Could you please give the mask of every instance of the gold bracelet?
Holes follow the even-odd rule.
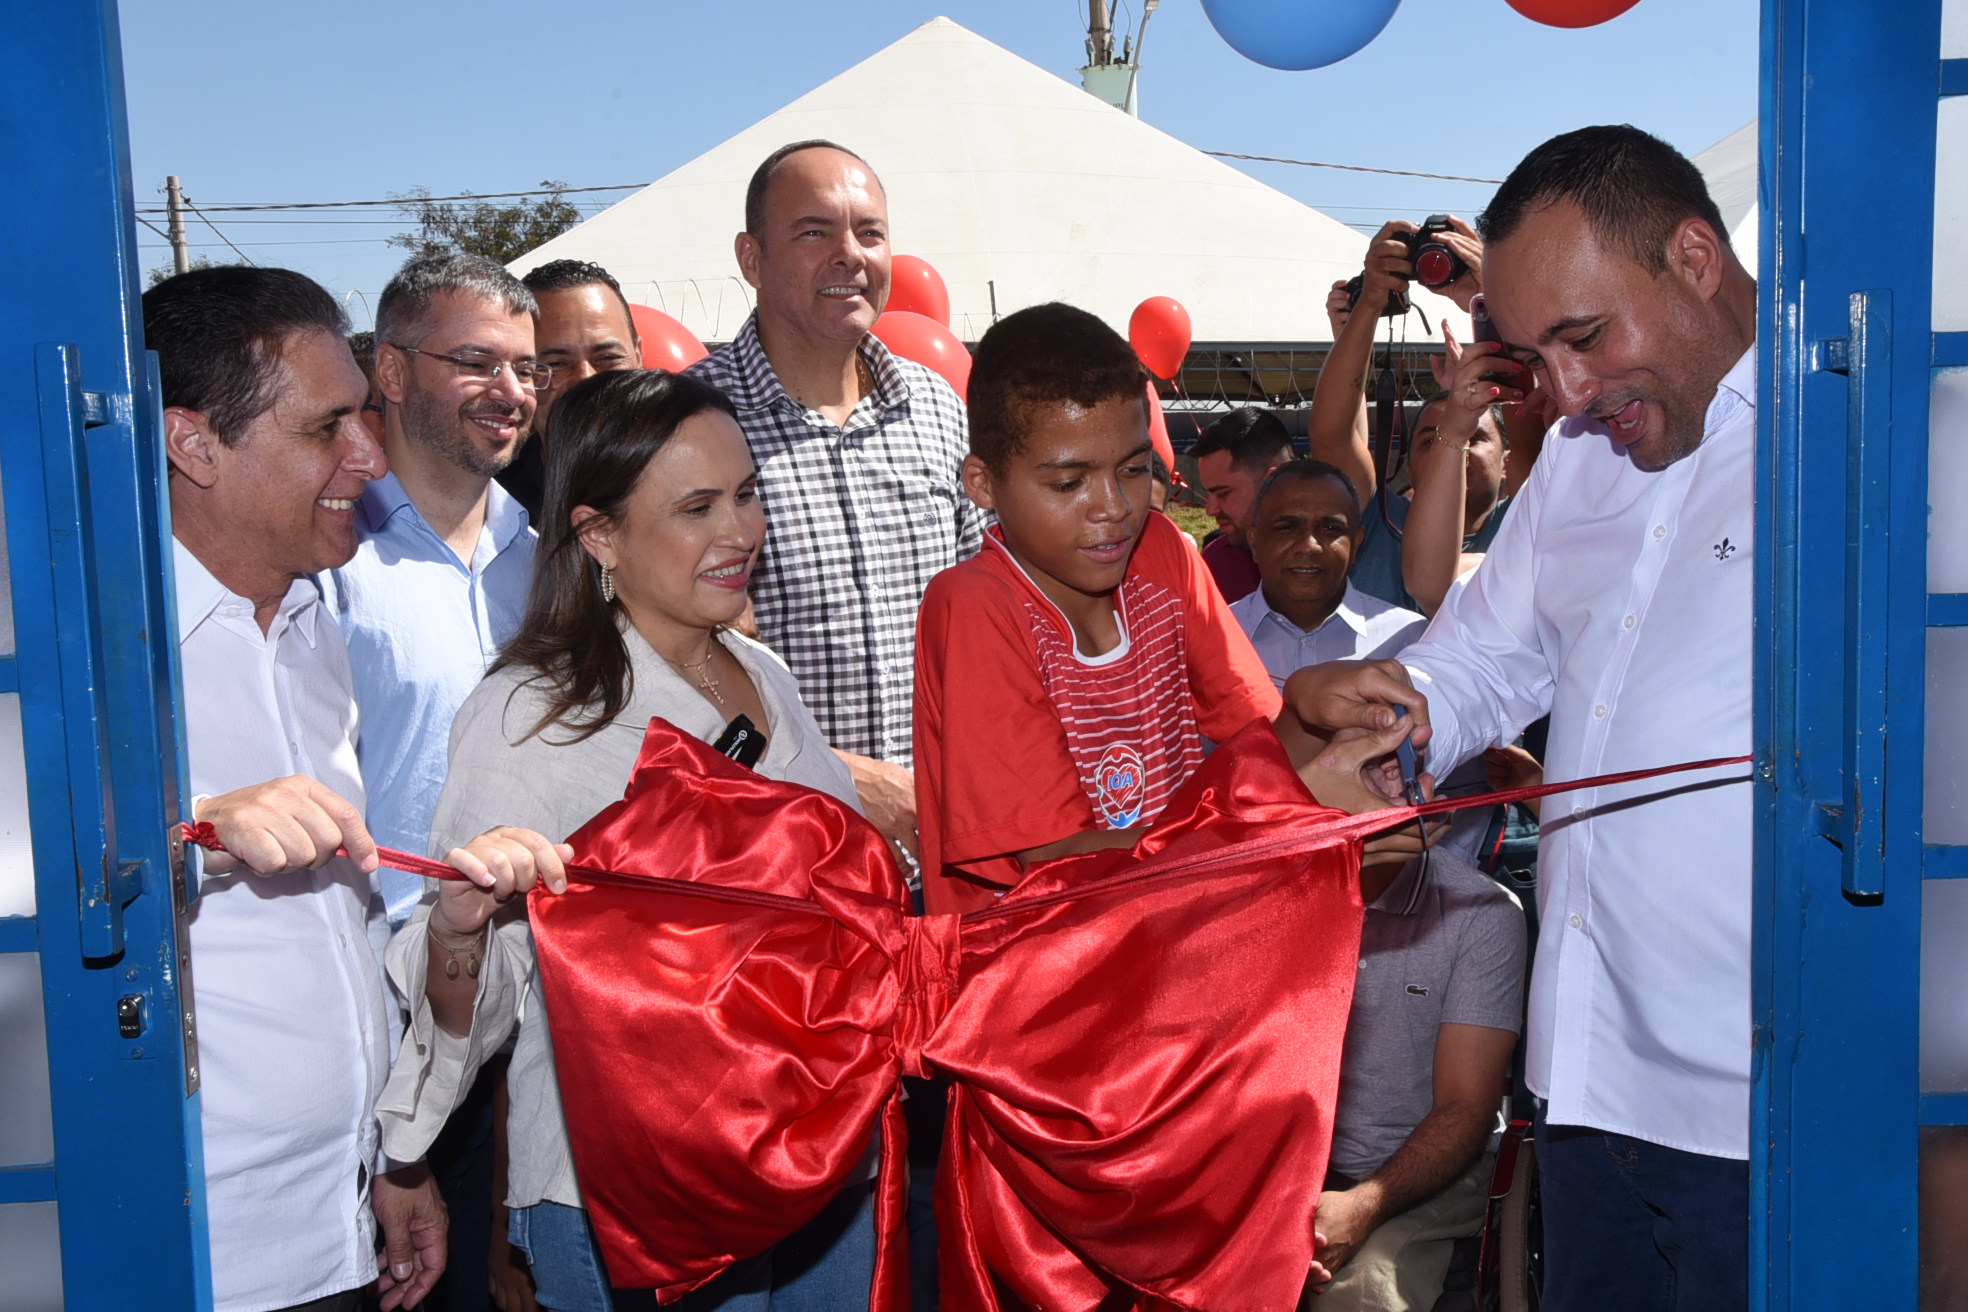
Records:
[[[458,958],[459,952],[468,953],[464,968],[470,979],[477,980],[480,970],[480,952],[485,939],[485,928],[481,930],[465,942],[454,946],[440,936],[431,922],[427,920],[426,928],[428,940],[447,955],[444,971],[446,978],[454,980],[458,978],[460,969]]]

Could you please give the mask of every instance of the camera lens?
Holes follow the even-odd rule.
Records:
[[[1415,261],[1416,278],[1425,286],[1434,287],[1443,285],[1453,280],[1456,275],[1454,255],[1447,248],[1438,244],[1431,244],[1419,253]]]

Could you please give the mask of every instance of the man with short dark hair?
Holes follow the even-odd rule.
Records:
[[[335,299],[304,276],[275,268],[223,267],[177,275],[143,296],[145,344],[158,353],[169,483],[190,782],[195,818],[211,826],[225,850],[203,854],[189,925],[201,1064],[205,1189],[215,1306],[222,1312],[354,1312],[379,1277],[372,1209],[386,1235],[382,1307],[416,1304],[443,1271],[445,1212],[422,1166],[384,1174],[373,1105],[388,1072],[389,1020],[379,956],[388,933],[375,890],[376,847],[360,814],[365,794],[355,755],[356,712],[345,646],[310,576],[345,563],[355,548],[357,499],[384,470],[384,455],[359,418],[366,387],[345,340],[348,323]],[[530,848],[488,835],[470,846],[530,871]]]
[[[1542,144],[1512,171],[1483,217],[1485,299],[1505,345],[1471,343],[1451,379],[1452,404],[1475,410],[1518,390],[1493,379],[1502,353],[1535,370],[1564,413],[1483,563],[1448,596],[1425,637],[1394,662],[1318,667],[1292,689],[1300,714],[1323,725],[1391,723],[1390,702],[1409,706],[1433,736],[1419,735],[1438,773],[1550,715],[1546,776],[1554,782],[1750,750],[1757,287],[1734,254],[1698,170],[1664,142],[1625,126],[1580,129]],[[1739,767],[1571,793],[1544,809],[1539,861],[1541,924],[1527,1027],[1528,1082],[1546,1101],[1537,1129],[1545,1231],[1544,1307],[1556,1312],[1612,1307],[1745,1308],[1748,1294],[1751,892],[1751,787]]]
[[[573,385],[600,372],[641,367],[641,346],[630,308],[617,280],[602,265],[564,258],[536,266],[520,279],[537,301],[535,332],[537,360],[552,371],[547,387],[539,393],[533,424],[533,438],[497,479],[538,525],[544,491],[544,454],[553,403]]]
[[[1304,666],[1332,660],[1373,659],[1394,656],[1420,635],[1427,622],[1423,616],[1361,592],[1348,577],[1362,534],[1358,496],[1348,476],[1323,460],[1296,459],[1279,466],[1259,486],[1251,513],[1248,541],[1261,586],[1229,607],[1280,689],[1291,674]]]
[[[911,729],[916,614],[930,577],[978,551],[983,518],[962,491],[958,472],[969,447],[963,402],[934,371],[894,355],[869,331],[887,300],[891,254],[886,196],[871,167],[845,147],[818,140],[793,143],[772,153],[753,174],[745,197],[745,228],[734,240],[739,269],[758,294],[757,308],[732,342],[690,370],[731,396],[759,471],[759,492],[772,526],[757,567],[753,594],[760,637],[787,661],[827,738],[847,760],[869,818],[903,850],[916,851]]]
[[[1219,532],[1203,548],[1203,558],[1226,602],[1235,602],[1257,589],[1259,578],[1247,537],[1258,486],[1274,470],[1294,457],[1289,435],[1275,413],[1255,407],[1245,407],[1229,412],[1204,427],[1191,450],[1206,497],[1204,509],[1216,519]]]
[[[369,820],[380,842],[421,854],[445,775],[450,720],[523,614],[531,581],[535,536],[524,512],[492,479],[517,453],[531,428],[538,390],[549,376],[534,352],[532,294],[498,264],[482,257],[448,254],[411,259],[387,284],[378,302],[374,376],[385,410],[384,446],[390,469],[364,488],[357,511],[356,554],[324,583],[347,641],[363,720],[359,760],[373,800]],[[405,922],[423,894],[423,878],[385,868],[381,876],[391,925]]]

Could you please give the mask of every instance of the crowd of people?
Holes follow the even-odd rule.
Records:
[[[1749,743],[1755,291],[1692,164],[1644,132],[1607,126],[1553,138],[1516,167],[1478,223],[1442,233],[1466,271],[1443,291],[1496,325],[1498,340],[1446,341],[1434,396],[1411,418],[1400,471],[1376,452],[1365,389],[1380,306],[1414,276],[1408,223],[1390,222],[1368,244],[1357,297],[1338,283],[1303,455],[1275,413],[1238,409],[1208,425],[1191,451],[1218,532],[1198,551],[1162,509],[1172,475],[1151,452],[1142,365],[1109,325],[1063,303],[1013,312],[978,342],[966,398],[870,334],[887,294],[890,216],[877,171],[842,145],[806,140],[773,152],[750,179],[734,256],[758,301],[736,338],[682,375],[642,370],[628,301],[604,268],[562,259],[515,276],[471,255],[413,258],[381,294],[373,336],[354,339],[335,299],[302,275],[263,267],[194,270],[145,294],[144,336],[160,357],[193,808],[223,847],[203,853],[190,929],[204,1074],[204,1160],[215,1304],[223,1312],[425,1307],[583,1312],[653,1305],[649,1291],[612,1289],[572,1154],[524,893],[568,887],[569,836],[623,793],[653,717],[706,742],[757,734],[759,774],[825,792],[878,828],[929,916],[985,910],[1053,858],[1133,847],[1217,745],[1266,720],[1313,798],[1356,814],[1401,802],[1396,747],[1412,744],[1445,794],[1736,755]],[[1547,1308],[1742,1308],[1748,1299],[1749,786],[1728,770],[1559,793],[1540,816],[1475,807],[1449,826],[1392,825],[1364,844],[1358,883],[1365,914],[1303,1307],[1433,1309],[1489,1202],[1490,1158],[1514,1067],[1537,1097]],[[688,1310],[868,1306],[880,1139],[820,1216],[684,1297]],[[934,1309],[936,1081],[910,1081],[914,1305]],[[380,865],[377,845],[442,858],[461,878],[439,881]],[[1535,832],[1536,906],[1520,906],[1521,865]]]

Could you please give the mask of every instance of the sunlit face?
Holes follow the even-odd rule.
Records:
[[[1517,357],[1537,370],[1565,415],[1596,420],[1642,470],[1660,470],[1693,452],[1702,440],[1707,407],[1719,382],[1742,352],[1722,328],[1712,303],[1721,285],[1714,261],[1692,261],[1685,255],[1691,224],[1713,237],[1701,220],[1685,220],[1668,245],[1668,269],[1657,275],[1599,238],[1576,203],[1561,200],[1526,216],[1515,232],[1485,248],[1483,279],[1486,301],[1499,332]]]
[[[1476,431],[1470,436],[1466,453],[1467,471],[1466,513],[1471,520],[1494,507],[1502,492],[1505,449],[1493,410],[1485,410],[1478,420]],[[1417,491],[1421,489],[1456,455],[1442,439],[1441,420],[1448,400],[1427,405],[1418,417],[1412,440],[1409,474]]]
[[[779,164],[766,190],[760,234],[741,233],[736,242],[741,271],[758,293],[758,314],[769,337],[778,334],[804,341],[856,344],[866,335],[886,303],[890,281],[889,229],[885,193],[865,164],[838,150],[816,148],[797,152]]]
[[[212,444],[215,477],[209,488],[211,517],[227,527],[227,537],[270,578],[294,577],[340,566],[350,560],[356,547],[355,504],[367,482],[386,471],[381,448],[359,417],[368,387],[343,337],[317,330],[290,334],[283,343],[273,406],[246,424],[232,444]]]
[[[536,293],[539,311],[534,330],[539,361],[552,367],[551,387],[539,393],[533,425],[536,432],[545,433],[554,401],[577,383],[598,373],[641,367],[632,321],[620,298],[606,284],[594,283],[571,288]]]
[[[1246,531],[1253,511],[1257,490],[1265,476],[1237,467],[1230,452],[1218,451],[1198,457],[1197,465],[1205,496],[1204,511],[1214,517],[1224,539],[1238,546],[1249,546]]]
[[[594,522],[582,534],[583,544],[596,560],[612,567],[616,595],[638,631],[668,633],[684,638],[736,620],[745,607],[751,574],[766,529],[756,487],[756,471],[742,432],[727,414],[710,410],[687,419],[643,469],[614,523]],[[588,521],[592,509],[581,505],[572,512],[573,523]]]
[[[507,364],[534,358],[534,327],[531,314],[508,311],[501,302],[460,292],[441,292],[433,298],[427,330],[414,353],[402,351],[394,344],[378,342],[379,381],[387,394],[393,382],[402,395],[389,397],[405,438],[433,452],[459,468],[484,477],[495,475],[511,463],[533,423],[537,393],[517,381],[509,367],[489,382],[465,378],[454,364],[437,356],[487,356]],[[385,352],[402,359],[401,369],[385,369],[379,362]]]
[[[1347,576],[1362,537],[1358,503],[1346,487],[1332,477],[1292,478],[1277,481],[1256,508],[1250,535],[1250,546],[1268,603],[1288,618],[1329,615],[1344,595]]]
[[[1121,583],[1150,507],[1150,443],[1143,399],[1137,395],[1110,399],[1086,408],[1069,402],[1034,407],[1025,443],[1001,472],[992,472],[974,455],[964,465],[965,487],[978,506],[997,511],[1006,546],[1042,591],[1070,616],[1089,598],[1109,596]]]

